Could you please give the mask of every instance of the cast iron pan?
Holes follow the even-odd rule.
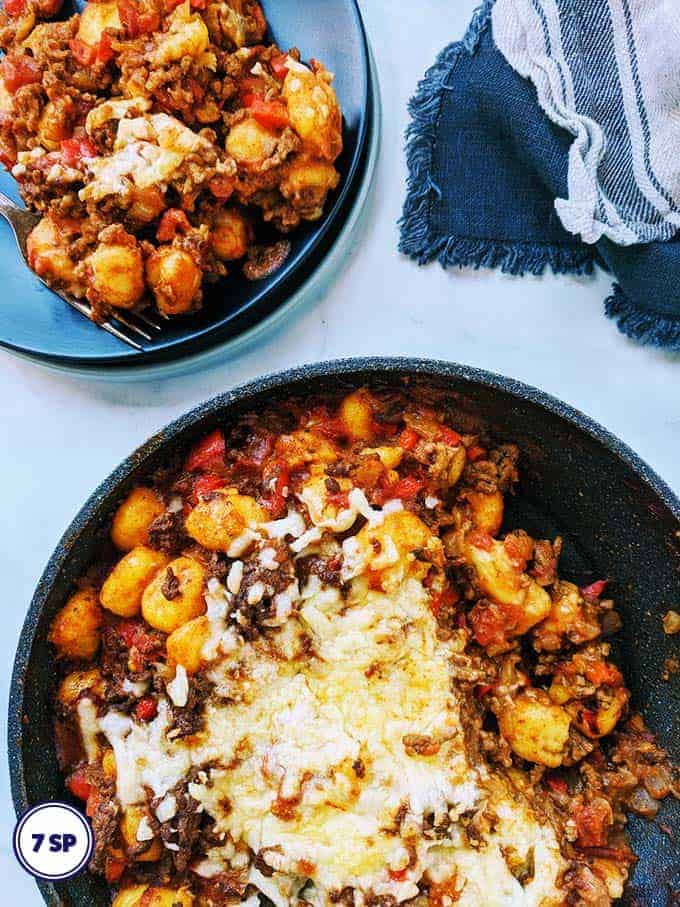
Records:
[[[236,266],[228,278],[206,289],[203,309],[194,316],[170,320],[159,337],[147,343],[145,351],[135,351],[88,322],[37,280],[20,258],[8,226],[0,224],[0,259],[3,263],[4,294],[0,315],[0,346],[55,364],[83,368],[148,365],[200,352],[242,332],[261,320],[286,297],[302,269],[319,262],[320,248],[331,230],[339,227],[348,210],[346,202],[360,180],[370,118],[370,93],[378,87],[371,85],[369,58],[365,32],[356,0],[270,0],[262,3],[269,22],[271,36],[282,48],[299,47],[304,59],[319,58],[335,76],[335,88],[343,110],[344,149],[336,164],[343,180],[330,198],[320,221],[304,225],[290,236],[292,251],[287,261],[272,277],[256,282],[247,281]],[[0,174],[0,189],[20,203],[15,180],[4,170]],[[64,0],[64,17],[83,7],[84,0]]]
[[[18,815],[39,802],[68,798],[58,773],[51,729],[50,706],[55,670],[53,652],[46,640],[50,622],[71,591],[73,582],[96,556],[98,543],[117,504],[138,480],[159,466],[174,449],[184,447],[229,416],[290,395],[376,382],[398,385],[417,382],[446,389],[469,419],[491,428],[498,439],[518,442],[522,451],[521,491],[508,508],[507,524],[546,537],[561,534],[565,540],[561,574],[581,584],[603,577],[613,578],[611,589],[625,622],[618,640],[618,654],[637,707],[676,761],[680,758],[677,728],[679,682],[660,680],[665,661],[677,647],[677,641],[663,633],[661,616],[680,601],[680,503],[663,481],[630,449],[584,415],[540,391],[496,375],[449,363],[406,359],[356,359],[308,366],[259,380],[208,401],[160,432],[128,458],[94,493],[64,535],[46,569],[30,607],[17,651],[9,710],[9,756],[13,796]],[[679,828],[680,807],[667,801],[655,823],[631,820],[632,845],[640,857],[624,903],[659,907],[676,902],[680,873],[677,846],[661,826]],[[59,885],[39,884],[47,904],[92,907],[109,903],[104,885],[86,875]]]

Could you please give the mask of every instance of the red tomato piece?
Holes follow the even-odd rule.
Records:
[[[98,47],[90,45],[78,38],[72,38],[69,43],[70,49],[78,63],[84,66],[91,66],[97,61]]]
[[[434,596],[430,605],[431,609],[435,616],[439,614],[443,608],[451,606],[459,601],[459,595],[454,589],[446,589]]]
[[[603,685],[616,686],[620,686],[623,682],[623,678],[619,670],[612,664],[602,661],[588,666],[585,670],[585,676],[591,683],[597,686]]]
[[[600,598],[604,592],[610,580],[604,579],[595,582],[581,589],[581,592],[584,597],[593,598]]]
[[[558,794],[568,794],[568,786],[566,780],[562,777],[554,773],[548,773],[545,777],[545,781],[550,790]]]
[[[158,30],[160,26],[160,16],[157,10],[153,9],[146,9],[142,11],[138,3],[133,0],[118,0],[118,11],[121,22],[128,35],[132,38]]]
[[[287,105],[283,102],[278,100],[266,101],[256,95],[249,94],[246,101],[244,97],[244,104],[249,110],[254,119],[267,129],[282,129],[289,125],[289,117]]]
[[[265,479],[273,483],[273,488],[270,494],[263,502],[270,514],[275,519],[283,518],[287,511],[287,493],[290,486],[290,472],[285,462],[278,460],[272,464],[268,464],[265,475]]]
[[[475,462],[481,459],[486,456],[487,452],[484,448],[477,446],[472,446],[467,449],[467,459],[471,462]]]
[[[578,837],[577,842],[580,847],[601,847],[607,844],[609,826],[612,818],[611,809],[606,801],[602,799],[596,799],[591,803],[578,806],[574,809],[573,816],[576,823]]]
[[[497,604],[489,602],[483,605],[477,603],[467,617],[472,626],[474,638],[482,647],[495,646],[504,646],[506,642],[507,619],[505,613]]]
[[[88,137],[78,138],[73,138],[62,141],[61,148],[63,158],[66,165],[73,168],[77,168],[83,160],[91,159],[98,156],[98,150]]]
[[[270,65],[273,75],[280,81],[284,81],[289,70],[287,63],[288,56],[285,53],[272,58],[270,61]]]
[[[77,798],[83,801],[87,801],[93,791],[93,787],[85,778],[83,772],[77,771],[67,779],[67,786],[71,793]]]
[[[135,708],[135,717],[140,721],[148,722],[155,718],[158,710],[156,701],[152,696],[147,696],[141,699],[140,699]]]
[[[494,540],[491,535],[480,530],[473,530],[467,535],[467,540],[472,546],[482,550],[489,551],[492,549]]]
[[[113,884],[119,881],[125,870],[126,866],[125,860],[108,854],[105,859],[105,879],[109,884]]]
[[[437,435],[436,440],[453,447],[458,447],[461,443],[461,436],[454,430],[446,426],[441,426]]]
[[[390,498],[405,500],[410,500],[416,497],[425,486],[425,482],[413,476],[409,476],[404,478],[389,486],[386,491]]]
[[[192,496],[196,502],[202,497],[218,489],[225,487],[224,479],[218,476],[210,475],[202,475],[196,479],[193,485]]]
[[[408,451],[412,451],[418,444],[420,437],[416,431],[410,428],[406,428],[401,434],[399,440],[399,446]]]
[[[177,234],[186,232],[191,229],[191,225],[184,211],[175,208],[166,210],[162,216],[157,230],[156,237],[159,242],[170,242],[175,239]]]
[[[221,176],[216,176],[209,181],[208,186],[213,195],[220,201],[225,201],[229,199],[235,190],[235,183],[229,178]]]
[[[5,0],[3,7],[6,13],[13,18],[21,15],[25,12],[26,6],[26,0]]]
[[[224,466],[226,451],[226,446],[224,436],[221,430],[217,429],[198,442],[193,448],[189,455],[185,464],[185,469],[190,472],[208,472],[212,469]]]
[[[5,56],[0,65],[0,73],[7,89],[12,94],[25,85],[40,82],[41,78],[41,70],[39,64],[31,57],[27,55],[17,55],[15,56]]]

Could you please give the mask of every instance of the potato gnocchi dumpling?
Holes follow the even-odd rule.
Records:
[[[102,612],[97,591],[92,586],[76,592],[59,612],[53,622],[50,634],[50,641],[55,645],[60,656],[65,658],[90,660],[94,658],[99,648],[101,638]]]
[[[280,907],[357,907],[448,907],[454,905],[553,907],[590,901],[604,907],[620,896],[634,860],[626,835],[627,812],[653,816],[677,785],[676,770],[632,706],[608,636],[620,622],[604,580],[559,574],[562,540],[534,538],[517,526],[504,505],[519,480],[517,447],[488,431],[475,433],[450,397],[416,383],[405,388],[343,385],[332,392],[280,399],[216,425],[147,477],[118,504],[103,551],[54,621],[50,636],[59,657],[55,701],[56,737],[69,791],[92,821],[96,844],[91,869],[113,885],[113,907],[213,907],[270,901]],[[248,217],[239,201],[209,216],[215,252],[232,261],[241,251]],[[232,23],[226,8],[251,32],[258,28],[256,2],[208,0],[209,32]],[[266,59],[281,82],[297,70],[283,57]],[[187,232],[164,242],[167,253],[186,250]],[[286,127],[270,118],[265,127],[284,141]]]
[[[257,0],[183,0],[179,3],[156,0],[92,0],[67,20],[55,19],[62,0],[12,0],[5,5],[0,32],[0,158],[16,180],[27,207],[43,217],[28,239],[28,263],[48,285],[90,303],[94,320],[101,322],[113,313],[154,307],[166,318],[187,317],[202,307],[205,287],[239,270],[247,280],[260,280],[278,270],[290,252],[290,243],[272,233],[289,234],[305,222],[319,221],[342,180],[336,164],[343,148],[342,113],[331,75],[318,61],[302,62],[298,51],[266,43],[267,22]]]
[[[135,487],[117,509],[112,522],[111,533],[111,539],[115,546],[123,551],[129,551],[134,548],[148,544],[148,531],[153,521],[165,512],[165,505],[159,494],[152,489],[141,486]]]
[[[141,606],[143,617],[150,626],[165,633],[171,634],[184,624],[206,611],[204,592],[206,571],[200,563],[188,557],[181,557],[170,562],[165,570],[157,573],[154,579],[145,588],[142,597]]]

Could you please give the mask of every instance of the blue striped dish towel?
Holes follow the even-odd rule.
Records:
[[[541,274],[548,266],[556,273],[590,273],[597,264],[612,273],[616,283],[604,307],[625,334],[645,343],[680,351],[680,2],[665,0],[486,0],[475,14],[464,40],[447,46],[422,82],[410,106],[412,121],[406,138],[409,168],[408,194],[401,223],[401,250],[424,264],[436,258],[445,266],[497,267],[514,274]]]

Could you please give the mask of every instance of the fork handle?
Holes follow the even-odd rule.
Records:
[[[15,214],[22,210],[8,196],[1,192],[0,193],[0,215],[7,217],[9,219]]]

